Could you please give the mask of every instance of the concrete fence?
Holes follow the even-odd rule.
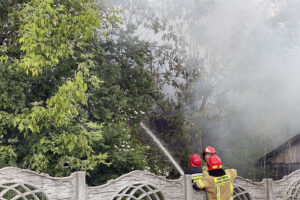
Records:
[[[110,180],[106,184],[94,187],[90,187],[86,185],[84,172],[76,172],[67,177],[59,178],[51,177],[46,174],[39,174],[32,171],[12,167],[0,168],[0,199],[6,199],[21,200],[25,199],[42,200],[129,200],[205,200],[206,196],[204,191],[197,191],[192,188],[191,183],[191,178],[188,174],[175,180],[169,180],[163,177],[142,171],[134,171],[124,175],[116,179]],[[280,180],[274,181],[271,179],[265,179],[260,182],[253,182],[238,176],[234,183],[234,200],[293,200],[300,199],[300,170],[298,170]]]

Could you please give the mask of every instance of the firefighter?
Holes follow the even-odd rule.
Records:
[[[207,199],[210,200],[232,200],[233,192],[233,182],[237,175],[237,171],[234,169],[229,169],[224,171],[222,167],[222,162],[220,158],[216,155],[214,154],[207,159],[208,173],[208,175],[203,177],[202,179],[196,181],[193,185],[194,188],[206,189]]]
[[[196,153],[190,156],[190,158],[189,163],[190,167],[186,172],[185,170],[185,174],[193,175],[192,176],[192,183],[193,183],[197,180],[202,178],[202,172],[201,165],[202,161],[201,157],[197,154]]]
[[[204,164],[202,168],[203,175],[208,175],[208,168],[206,164],[207,162],[208,157],[211,155],[216,154],[216,152],[215,148],[211,147],[212,146],[208,146],[204,148],[202,152],[202,157],[205,162],[205,166]]]

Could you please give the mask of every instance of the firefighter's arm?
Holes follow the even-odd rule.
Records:
[[[237,170],[235,169],[230,169],[228,170],[230,175],[230,176],[232,180],[233,181],[237,176]]]
[[[203,171],[203,176],[207,176],[208,175],[208,171]]]
[[[202,171],[203,175],[208,175],[208,169],[206,165],[205,164],[202,168]]]
[[[197,176],[193,176],[192,178],[192,182],[193,184],[198,180],[200,180],[204,177],[201,175]]]
[[[208,180],[207,180],[204,178],[197,180],[193,185],[194,188],[201,189],[205,189],[209,184]]]

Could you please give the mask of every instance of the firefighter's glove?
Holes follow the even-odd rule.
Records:
[[[197,185],[195,181],[192,185],[195,190],[200,190],[200,189]]]

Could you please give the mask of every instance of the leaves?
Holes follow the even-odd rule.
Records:
[[[37,0],[33,0],[23,6],[23,7],[18,13],[20,16],[20,27],[19,32],[21,36],[19,40],[21,47],[20,49],[25,53],[19,64],[20,67],[30,71],[34,77],[35,76],[42,72],[43,67],[53,67],[59,64],[61,59],[67,59],[74,55],[75,48],[83,48],[88,44],[87,41],[94,37],[94,29],[100,27],[101,21],[102,19],[94,1],[90,0],[78,1],[80,0],[69,1]]]
[[[76,170],[91,170],[100,163],[106,164],[106,152],[96,152],[93,145],[102,139],[102,125],[89,120],[85,109],[89,95],[87,92],[89,83],[96,86],[102,82],[96,77],[89,77],[89,69],[94,67],[92,60],[82,49],[94,36],[94,29],[100,26],[101,18],[94,1],[74,1],[32,0],[27,3],[21,4],[10,14],[11,18],[6,18],[19,26],[14,27],[20,38],[14,38],[13,45],[4,44],[4,50],[0,52],[1,59],[0,68],[0,81],[1,100],[0,109],[0,132],[3,163],[16,163],[20,166],[32,169],[38,172],[45,172],[52,175],[65,176]],[[21,47],[14,53],[18,56],[12,56],[11,51],[15,46]],[[31,72],[33,76],[27,76]]]
[[[1,44],[6,49],[0,52],[3,61],[0,65],[0,135],[2,139],[0,145],[4,149],[2,166],[12,163],[20,167],[27,168],[57,176],[65,176],[74,171],[83,170],[92,175],[93,180],[88,180],[90,184],[102,183],[110,179],[135,169],[144,169],[148,166],[145,153],[149,147],[142,145],[140,132],[139,123],[153,107],[153,105],[162,99],[162,95],[158,86],[159,73],[155,58],[159,53],[159,49],[146,42],[135,37],[132,30],[125,31],[118,28],[120,20],[115,11],[107,9],[96,10],[95,2],[91,0],[30,0],[20,2],[11,12],[6,19],[12,22],[13,36],[9,43]],[[175,56],[166,48],[161,51],[168,56]]]

